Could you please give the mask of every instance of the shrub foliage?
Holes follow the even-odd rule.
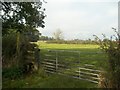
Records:
[[[103,34],[104,39],[102,40],[98,37],[95,35],[94,35],[97,39],[97,43],[99,44],[101,49],[108,55],[108,69],[107,67],[106,72],[104,76],[105,80],[104,81],[104,85],[101,85],[102,89],[103,87],[110,88],[120,88],[120,34],[115,30],[117,29],[114,29],[117,35],[117,36],[115,35],[111,36],[111,38],[110,39],[106,38],[107,37]],[[115,39],[112,38],[115,37]]]

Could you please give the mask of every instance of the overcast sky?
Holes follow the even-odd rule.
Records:
[[[103,33],[107,35],[108,37],[111,35],[115,34],[111,28],[112,27],[118,28],[118,1],[120,0],[44,0],[47,1],[47,4],[45,4],[42,6],[46,8],[45,14],[48,16],[45,19],[45,28],[43,29],[39,28],[40,32],[42,32],[42,35],[51,36],[52,38],[54,32],[58,29],[61,29],[62,33],[63,31],[64,39],[84,39],[93,38],[93,34],[95,34],[101,37],[102,32]]]

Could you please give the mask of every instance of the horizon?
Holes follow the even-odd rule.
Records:
[[[82,1],[74,0],[76,1],[70,0],[63,0],[58,2],[58,0],[47,0],[47,4],[44,4],[43,7],[45,7],[46,10],[45,13],[47,16],[44,21],[45,21],[45,27],[44,29],[40,28],[38,28],[40,32],[41,32],[43,36],[46,36],[53,37],[53,33],[58,29],[60,29],[63,33],[64,38],[65,40],[76,39],[81,39],[85,40],[89,38],[92,39],[94,38],[93,35],[96,35],[102,38],[102,33],[106,35],[108,38],[112,35],[115,34],[111,27],[118,29],[118,4],[117,0],[114,0],[114,2],[110,1],[109,2],[107,1],[97,2],[94,0],[91,2],[88,0],[84,1],[84,2],[81,0]]]

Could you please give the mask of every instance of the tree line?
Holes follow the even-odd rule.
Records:
[[[96,36],[93,40],[89,38],[85,40],[80,39],[76,39],[66,40],[64,38],[63,31],[59,29],[55,29],[57,30],[54,32],[53,31],[53,36],[51,37],[47,36],[43,36],[42,33],[39,37],[39,41],[46,41],[46,43],[51,43],[64,44],[96,44],[97,40]],[[109,40],[106,38],[104,39],[102,40],[104,41]]]

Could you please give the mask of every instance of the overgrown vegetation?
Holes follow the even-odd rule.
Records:
[[[107,54],[109,59],[108,60],[108,68],[106,68],[106,72],[102,74],[104,79],[101,83],[100,87],[105,88],[115,88],[119,89],[120,87],[120,34],[116,31],[117,30],[113,28],[115,31],[117,35],[118,36],[114,35],[115,39],[114,40],[112,35],[110,39],[106,38],[106,37],[103,33],[104,40],[99,39],[97,36],[96,36],[98,40],[99,43],[97,44],[99,44],[101,49]]]
[[[1,16],[2,20],[2,58],[3,78],[9,78],[13,79],[20,78],[20,76],[22,76],[22,74],[26,74],[27,72],[31,72],[36,66],[37,61],[37,57],[35,57],[35,54],[38,50],[37,45],[30,42],[36,42],[39,38],[40,33],[39,32],[36,28],[41,27],[43,28],[45,26],[44,23],[43,19],[45,18],[45,14],[44,13],[45,9],[41,7],[43,2],[40,1],[38,2],[1,2],[2,6],[2,13],[3,15]]]
[[[46,75],[46,73],[42,70],[40,68],[39,73],[36,73],[29,75],[25,78],[18,79],[14,80],[11,80],[5,79],[3,83],[3,88],[96,88],[97,86],[96,84],[85,81],[74,79],[67,77],[54,74],[55,75]]]
[[[18,87],[23,88],[97,88],[97,84],[92,83],[87,81],[79,80],[68,77],[57,75],[52,74],[52,75],[45,73],[42,67],[41,67],[42,65],[40,64],[40,68],[38,72],[30,74],[27,74],[27,76],[15,79],[16,80],[12,80],[8,78],[4,78],[3,84],[3,88],[7,88],[5,87],[11,88],[9,87],[14,88],[20,88]],[[44,42],[37,42],[38,45],[41,50],[40,52],[41,58],[40,56],[40,61],[41,61],[45,58],[47,58],[43,55],[47,54],[46,49],[51,49],[51,50],[55,49],[60,50],[74,50],[82,52],[84,54],[81,54],[81,59],[80,57],[81,64],[86,64],[84,63],[91,64],[92,64],[99,68],[100,67],[102,66],[105,61],[104,59],[106,59],[104,55],[102,53],[101,55],[97,54],[93,55],[89,56],[91,55],[86,55],[86,53],[90,53],[99,52],[98,45],[88,45],[78,44],[80,45],[76,44],[48,44]],[[68,60],[69,59],[69,55],[74,56],[72,55],[76,55],[78,58],[78,54],[74,53],[75,54],[65,53],[61,53],[63,56],[63,54],[67,56],[68,56]],[[65,59],[66,60],[65,62],[69,61]],[[58,59],[61,60],[62,56],[61,58]],[[63,59],[64,61],[64,56]],[[70,60],[72,60],[71,58]],[[70,62],[71,64],[71,61]]]

